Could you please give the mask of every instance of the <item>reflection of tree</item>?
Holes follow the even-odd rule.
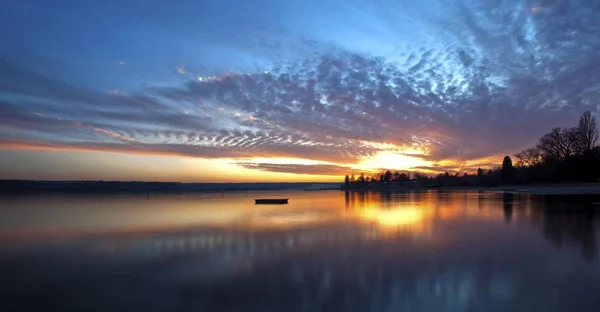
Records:
[[[350,192],[346,190],[344,193],[345,205],[345,209],[348,210],[350,206]]]
[[[506,223],[510,223],[513,213],[513,209],[514,195],[510,193],[504,193],[503,196],[503,206],[504,216]]]
[[[366,192],[359,192],[357,193],[358,195],[358,202],[361,203],[365,203],[366,196]]]
[[[392,200],[391,192],[381,192],[380,194],[380,198],[381,202],[385,202],[390,203]]]
[[[533,205],[534,215],[541,224],[544,235],[558,246],[577,244],[581,249],[584,257],[591,260],[595,258],[597,251],[595,232],[595,224],[598,218],[598,214],[594,210],[591,202],[578,200],[577,198],[555,197],[548,196],[543,199],[535,201]]]

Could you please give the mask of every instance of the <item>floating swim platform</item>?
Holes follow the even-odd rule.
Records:
[[[286,198],[284,199],[255,199],[255,204],[288,204],[288,199]]]

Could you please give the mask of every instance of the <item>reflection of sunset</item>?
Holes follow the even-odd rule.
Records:
[[[484,207],[498,207],[499,203],[496,198],[475,193],[455,192],[449,193],[432,191],[424,192],[360,192],[346,192],[345,197],[347,216],[364,223],[374,224],[383,230],[389,230],[400,229],[409,231],[413,234],[421,235],[429,232],[435,227],[435,223],[459,219],[474,218],[491,220],[501,217],[502,210],[496,209],[480,209]]]
[[[391,210],[386,210],[378,208],[372,208],[368,208],[362,211],[357,212],[358,215],[366,220],[376,221],[378,223],[382,226],[387,227],[397,227],[407,225],[415,224],[423,219],[423,211],[413,208],[403,208]]]
[[[394,233],[396,229],[420,236],[431,236],[437,222],[445,222],[460,219],[496,220],[503,217],[505,208],[498,197],[476,193],[455,192],[449,193],[432,191],[428,192],[345,192],[331,191],[323,192],[287,191],[284,196],[291,198],[289,205],[262,206],[253,204],[256,194],[238,193],[174,196],[164,195],[115,197],[101,197],[89,196],[65,199],[58,197],[35,197],[24,200],[5,202],[7,208],[0,210],[0,243],[81,237],[97,235],[159,233],[204,228],[240,229],[254,231],[283,231],[314,227],[331,227],[349,223],[353,226],[368,225],[368,229],[377,232]],[[282,196],[281,192],[261,192],[260,197],[271,197]],[[526,214],[527,210],[514,213]],[[22,211],[30,212],[22,215]],[[64,207],[79,207],[70,209]]]
[[[350,211],[352,216],[363,222],[373,223],[385,230],[403,228],[418,231],[423,229],[428,216],[433,211],[432,207],[417,204],[411,196],[405,197],[400,194],[393,195],[388,193],[363,193],[357,192],[355,193],[348,193],[346,196],[347,201],[353,209]]]

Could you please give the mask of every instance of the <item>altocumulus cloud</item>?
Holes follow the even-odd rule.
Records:
[[[230,50],[251,54],[261,65],[223,71],[207,70],[205,64],[176,65],[170,69],[179,75],[167,84],[152,83],[118,92],[101,91],[91,86],[57,78],[50,72],[43,73],[12,54],[0,61],[0,141],[5,145],[165,154],[210,158],[239,158],[239,164],[248,168],[271,171],[316,174],[341,174],[347,167],[332,165],[281,165],[244,162],[247,157],[294,157],[351,165],[384,149],[373,142],[420,149],[427,152],[426,159],[435,162],[450,160],[460,163],[467,160],[512,153],[530,144],[549,127],[571,124],[583,110],[598,111],[600,58],[595,51],[600,50],[600,24],[591,22],[600,11],[600,3],[593,1],[445,1],[425,1],[435,9],[422,18],[417,14],[426,8],[414,5],[402,11],[393,4],[383,2],[373,5],[351,0],[348,5],[356,10],[341,10],[346,16],[334,15],[331,19],[353,39],[366,32],[370,40],[364,49],[323,31],[311,35],[298,30],[293,21],[285,27],[293,40],[272,32],[271,24],[254,28],[255,38],[232,39]],[[389,49],[376,43],[403,36],[410,38]],[[359,12],[365,23],[349,26],[345,22]],[[420,168],[453,169],[437,165]],[[132,68],[136,63],[129,60],[124,68]],[[290,44],[297,48],[290,53]]]

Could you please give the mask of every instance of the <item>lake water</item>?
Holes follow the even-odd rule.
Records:
[[[0,197],[0,311],[385,311],[600,311],[600,267],[598,259],[598,214],[593,211],[598,204],[594,198],[535,197],[479,192],[368,193],[332,191],[303,191],[189,195],[66,196],[50,195]],[[289,205],[254,205],[253,199],[261,197],[289,197]]]

